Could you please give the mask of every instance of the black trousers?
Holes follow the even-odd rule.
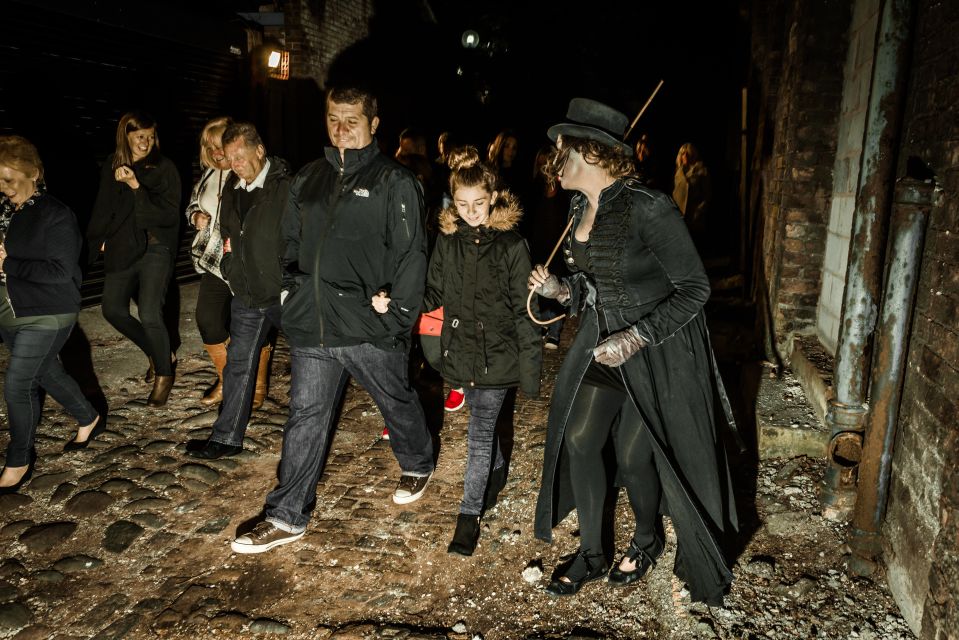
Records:
[[[590,366],[575,397],[565,431],[564,440],[567,451],[574,499],[579,519],[582,549],[591,554],[602,554],[602,521],[608,486],[608,482],[603,450],[611,436],[618,469],[618,478],[626,488],[636,525],[632,543],[655,559],[664,548],[660,532],[659,507],[661,488],[647,429],[626,390],[619,370],[593,362]]]
[[[102,311],[105,318],[115,329],[135,343],[154,363],[156,374],[167,376],[172,375],[170,338],[163,317],[163,308],[173,269],[173,256],[169,248],[163,245],[150,244],[142,258],[125,270],[105,274],[102,299]],[[130,303],[136,295],[138,319],[130,313]]]

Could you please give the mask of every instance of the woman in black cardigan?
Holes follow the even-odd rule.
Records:
[[[99,189],[87,235],[91,251],[103,251],[105,276],[102,303],[103,316],[122,334],[132,340],[149,358],[151,364],[145,380],[155,382],[147,403],[149,407],[159,407],[165,404],[173,384],[173,365],[175,361],[162,313],[166,292],[173,270],[180,219],[180,177],[172,162],[160,154],[155,121],[148,114],[133,112],[122,116],[117,129],[116,151],[104,164]],[[137,301],[139,320],[130,314],[130,302],[135,296]]]
[[[34,437],[42,409],[39,392],[41,386],[78,421],[78,435],[63,448],[69,450],[83,448],[103,430],[104,422],[59,361],[58,354],[76,322],[79,310],[81,273],[79,263],[82,239],[74,214],[68,207],[47,193],[43,181],[43,167],[36,149],[30,142],[19,136],[0,136],[0,229],[3,233],[3,243],[0,247],[0,334],[10,354],[5,376],[4,394],[7,405],[10,437],[3,471],[0,475],[0,493],[13,493],[28,480],[32,466]]]

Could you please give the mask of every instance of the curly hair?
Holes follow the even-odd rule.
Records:
[[[579,152],[587,164],[596,165],[614,179],[620,179],[635,173],[635,165],[631,156],[624,153],[620,150],[595,140],[571,136],[562,135],[562,148],[555,148],[548,157],[542,170],[550,186],[554,186],[558,177],[566,163],[570,149]]]
[[[494,169],[482,161],[476,146],[457,147],[449,152],[447,163],[451,170],[449,181],[450,192],[452,196],[459,187],[480,187],[491,194],[498,189],[499,178]]]
[[[26,138],[16,135],[0,136],[0,165],[4,165],[30,176],[34,171],[38,172],[37,182],[43,181],[44,171],[43,165],[36,147]]]

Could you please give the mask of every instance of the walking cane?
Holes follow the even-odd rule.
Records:
[[[559,321],[565,318],[567,314],[562,314],[549,320],[543,321],[538,319],[533,312],[531,305],[534,294],[536,294],[536,289],[532,289],[529,293],[526,306],[528,315],[533,322],[541,326],[546,326]],[[624,136],[624,140],[626,139],[662,86],[664,81],[660,80],[656,87],[646,102],[638,113]],[[572,226],[574,218],[570,217],[568,224],[559,239],[543,266],[548,267],[557,252],[564,241]]]

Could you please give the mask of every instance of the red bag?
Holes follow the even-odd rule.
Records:
[[[440,336],[444,319],[443,306],[433,311],[421,314],[416,327],[415,333],[419,335],[430,336]]]

